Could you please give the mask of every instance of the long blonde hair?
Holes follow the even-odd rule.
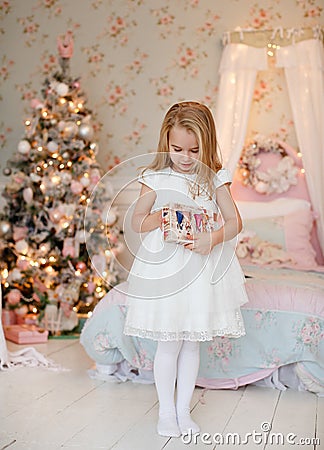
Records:
[[[193,188],[193,195],[199,195],[201,188],[208,193],[209,196],[214,194],[214,184],[213,182],[215,174],[223,167],[219,157],[215,123],[211,112],[208,107],[201,103],[190,101],[175,103],[167,112],[165,116],[161,127],[159,141],[156,155],[153,161],[146,169],[159,170],[168,167],[172,167],[172,162],[170,157],[169,138],[171,129],[175,127],[182,127],[194,134],[197,140],[199,151],[199,163],[196,167],[197,178]]]

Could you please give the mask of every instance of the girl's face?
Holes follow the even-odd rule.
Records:
[[[179,127],[175,126],[170,130],[169,137],[169,145],[170,157],[175,171],[183,173],[192,173],[197,160],[199,159],[199,148],[198,143],[196,137],[194,133],[189,131],[183,127]]]

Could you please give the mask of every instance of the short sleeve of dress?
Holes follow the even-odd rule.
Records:
[[[217,173],[215,177],[215,187],[217,188],[225,184],[230,183],[232,182],[232,178],[229,171],[225,168],[221,168]]]
[[[151,170],[145,170],[138,178],[138,182],[147,186],[153,190],[156,190],[157,185],[156,172]]]

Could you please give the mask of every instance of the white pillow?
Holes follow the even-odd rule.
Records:
[[[283,216],[300,210],[304,210],[309,211],[311,208],[311,204],[307,200],[294,198],[280,198],[275,200],[266,202],[240,201],[236,201],[236,204],[243,219],[252,219],[264,217],[277,216]]]

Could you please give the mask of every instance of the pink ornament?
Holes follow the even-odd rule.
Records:
[[[83,185],[79,182],[75,180],[72,180],[71,185],[71,189],[72,193],[76,195],[80,194],[83,190]]]
[[[34,279],[34,287],[40,291],[42,293],[46,292],[47,290],[47,288],[43,282],[36,276]]]
[[[33,192],[32,188],[28,187],[23,190],[23,197],[26,203],[29,204],[30,204],[33,198]]]
[[[11,305],[16,305],[20,302],[21,298],[21,292],[17,289],[12,289],[7,295],[7,302]]]
[[[72,258],[76,257],[75,256],[75,251],[74,242],[73,238],[65,238],[64,241],[62,253],[63,257],[67,257],[69,256]]]
[[[22,227],[14,226],[13,229],[13,237],[14,241],[18,241],[25,238],[26,237],[28,232],[28,228],[26,227]]]
[[[18,258],[17,263],[17,268],[23,271],[27,270],[29,266],[29,264],[28,260],[24,259]]]
[[[62,217],[62,215],[61,211],[57,208],[50,210],[49,215],[52,222],[57,223],[59,222]]]
[[[89,282],[87,288],[87,292],[88,290],[89,294],[92,294],[94,292],[96,285],[94,282]]]
[[[31,108],[38,109],[42,109],[44,106],[44,104],[37,99],[35,98],[31,100],[30,104]]]

